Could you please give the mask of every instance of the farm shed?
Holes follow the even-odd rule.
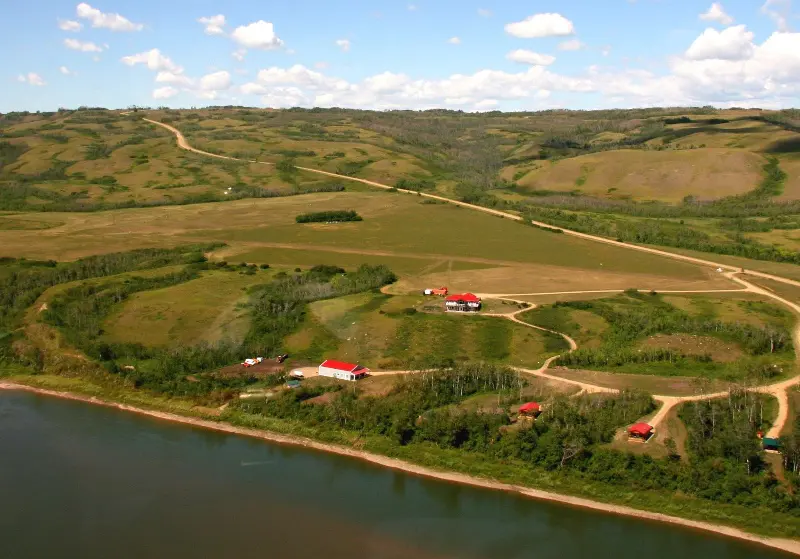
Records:
[[[319,376],[335,378],[342,380],[354,381],[363,378],[369,373],[370,370],[357,364],[348,363],[328,359],[318,366],[318,372]]]
[[[540,405],[536,402],[527,402],[520,407],[518,411],[520,415],[535,417],[541,413],[541,409]]]
[[[641,439],[642,441],[646,441],[652,436],[653,432],[653,427],[646,423],[636,423],[628,428],[628,433],[630,438],[635,439]]]
[[[780,452],[780,448],[781,446],[779,438],[774,438],[764,437],[762,440],[762,445],[764,450],[770,452]]]
[[[475,312],[481,309],[481,299],[472,293],[464,293],[462,294],[457,294],[447,297],[445,301],[445,307],[446,311]]]

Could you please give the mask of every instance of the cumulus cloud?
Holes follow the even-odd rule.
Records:
[[[586,45],[577,39],[572,39],[559,43],[558,49],[564,51],[575,51],[583,49]]]
[[[243,26],[237,27],[230,36],[237,43],[245,48],[267,50],[277,49],[283,46],[284,42],[276,35],[273,24],[262,20]]]
[[[242,61],[244,60],[247,52],[247,50],[242,48],[236,50],[232,53],[232,57],[241,62]]]
[[[69,38],[64,40],[64,44],[67,48],[83,52],[96,52],[98,53],[103,51],[103,48],[99,46],[92,42],[86,41],[86,42],[75,39]]]
[[[573,23],[562,15],[557,13],[540,13],[528,17],[521,21],[512,23],[505,25],[505,31],[511,35],[520,38],[535,38],[573,35],[575,31]]]
[[[554,56],[538,53],[528,50],[522,49],[518,49],[508,53],[506,56],[507,59],[512,61],[527,64],[545,66],[552,64],[555,60]]]
[[[158,48],[137,54],[124,57],[120,60],[125,64],[131,66],[142,64],[146,65],[148,69],[156,71],[168,71],[177,74],[183,73],[183,68],[176,64],[168,57],[163,55]]]
[[[350,50],[351,44],[349,40],[347,39],[339,39],[335,41],[335,45],[339,47],[343,52],[347,52]]]
[[[450,38],[449,38],[447,42],[450,44],[457,45],[461,43],[461,39],[459,37],[455,36]]]
[[[90,21],[92,28],[105,28],[114,31],[140,31],[144,28],[143,24],[134,23],[117,13],[104,13],[97,9],[86,3],[81,3],[77,5],[76,12],[78,17]]]
[[[699,15],[700,20],[717,22],[722,25],[730,25],[735,20],[725,12],[721,4],[717,2],[714,2],[707,11]]]
[[[70,70],[69,69],[68,67],[64,66],[60,66],[59,69],[60,72],[65,75],[76,75],[76,73]]]
[[[200,23],[205,26],[205,33],[209,35],[222,35],[226,32],[223,29],[226,23],[225,15],[219,14],[208,17],[202,17],[197,20]]]
[[[693,60],[719,59],[724,60],[743,60],[751,57],[755,48],[752,41],[754,34],[746,29],[745,25],[738,25],[721,31],[711,28],[706,29],[692,44],[686,52],[686,57]]]
[[[73,20],[59,20],[58,25],[61,30],[66,31],[73,32],[77,32],[81,30],[83,26],[81,23]]]
[[[153,99],[167,99],[175,96],[180,92],[176,87],[166,86],[153,90],[152,95]]]
[[[791,8],[791,0],[766,0],[761,8],[761,12],[773,19],[779,31],[789,31],[788,19]]]
[[[592,85],[589,80],[556,75],[539,66],[533,66],[528,70],[517,73],[489,70],[482,70],[470,75],[458,74],[439,80],[413,79],[407,75],[386,72],[369,77],[356,83],[323,74],[298,64],[288,68],[272,67],[260,71],[255,81],[243,85],[240,89],[243,94],[262,95],[262,102],[271,106],[334,106],[381,109],[412,108],[421,109],[456,105],[471,110],[482,101],[489,99],[497,100],[526,99],[536,102],[535,93],[541,89],[560,91],[592,91]]]
[[[177,84],[187,86],[192,86],[194,82],[191,78],[182,74],[176,73],[169,71],[159,71],[155,79],[156,82],[160,83],[164,83]]]
[[[40,75],[36,73],[30,72],[31,73],[23,74],[19,75],[17,79],[19,82],[26,83],[33,86],[44,86],[47,84]]]
[[[229,89],[231,85],[231,76],[229,72],[225,71],[219,71],[203,76],[199,81],[199,89],[205,91],[221,91]]]

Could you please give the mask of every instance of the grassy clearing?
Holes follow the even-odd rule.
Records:
[[[317,302],[310,305],[310,314],[303,328],[287,339],[287,348],[300,358],[336,358],[361,362],[377,369],[399,369],[407,366],[473,360],[488,361],[528,367],[538,366],[546,357],[562,351],[565,347],[562,339],[497,318],[418,312],[418,308],[429,306],[438,310],[440,306],[421,296],[391,296],[380,294],[361,294]]]
[[[543,306],[521,314],[520,318],[532,324],[567,333],[577,341],[580,352],[563,358],[562,362],[567,363],[580,354],[572,367],[636,374],[649,374],[659,376],[697,376],[712,379],[731,380],[766,374],[757,382],[765,382],[766,378],[788,376],[795,371],[794,354],[789,346],[771,353],[768,348],[748,349],[743,345],[759,332],[782,332],[787,341],[796,318],[791,313],[771,303],[750,297],[734,298],[732,293],[718,300],[712,296],[692,295],[683,296],[671,295],[659,296],[626,294],[605,299],[600,303],[572,303],[568,306],[557,304]],[[750,332],[741,338],[741,331]]]
[[[110,341],[139,343],[149,346],[176,344],[196,344],[202,341],[214,342],[226,338],[239,341],[249,327],[249,319],[240,305],[246,301],[246,289],[250,286],[268,281],[272,273],[261,271],[254,275],[247,275],[236,272],[212,271],[195,280],[168,288],[138,293],[133,296],[105,321],[106,336]]]
[[[571,191],[577,190],[593,196],[629,197],[642,200],[659,200],[667,202],[678,202],[690,194],[702,199],[713,199],[745,193],[753,189],[760,180],[762,159],[759,155],[745,151],[726,149],[697,149],[660,151],[618,150],[579,156],[550,163],[546,162],[540,164],[517,182],[520,186],[533,190]]]
[[[696,377],[682,377],[678,376],[661,378],[651,375],[641,375],[626,373],[614,373],[594,370],[574,369],[569,369],[561,367],[554,367],[547,372],[556,376],[590,383],[600,386],[616,389],[637,389],[653,394],[676,396],[688,396],[700,393],[714,392],[728,388],[728,383],[719,380]]]

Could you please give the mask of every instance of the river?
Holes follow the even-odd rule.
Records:
[[[705,559],[772,559],[793,557],[758,545],[673,526],[536,501],[507,493],[441,482],[371,465],[355,459],[173,424],[112,409],[20,392],[0,393],[0,558],[168,558],[225,557],[360,559],[432,558],[572,559],[592,557],[667,559],[698,557]]]

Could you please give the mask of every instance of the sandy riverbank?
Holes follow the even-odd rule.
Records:
[[[19,390],[115,408],[167,421],[176,422],[233,434],[258,438],[277,443],[294,445],[361,459],[382,466],[396,469],[413,474],[486,488],[513,492],[535,499],[550,501],[616,514],[669,523],[720,534],[772,547],[800,555],[800,541],[787,539],[762,537],[734,528],[645,511],[618,505],[607,504],[583,498],[564,495],[473,477],[463,474],[434,470],[401,460],[330,444],[321,443],[308,439],[235,426],[227,423],[211,421],[164,412],[149,410],[103,400],[99,398],[59,391],[37,388],[15,383],[0,381],[0,390]]]

